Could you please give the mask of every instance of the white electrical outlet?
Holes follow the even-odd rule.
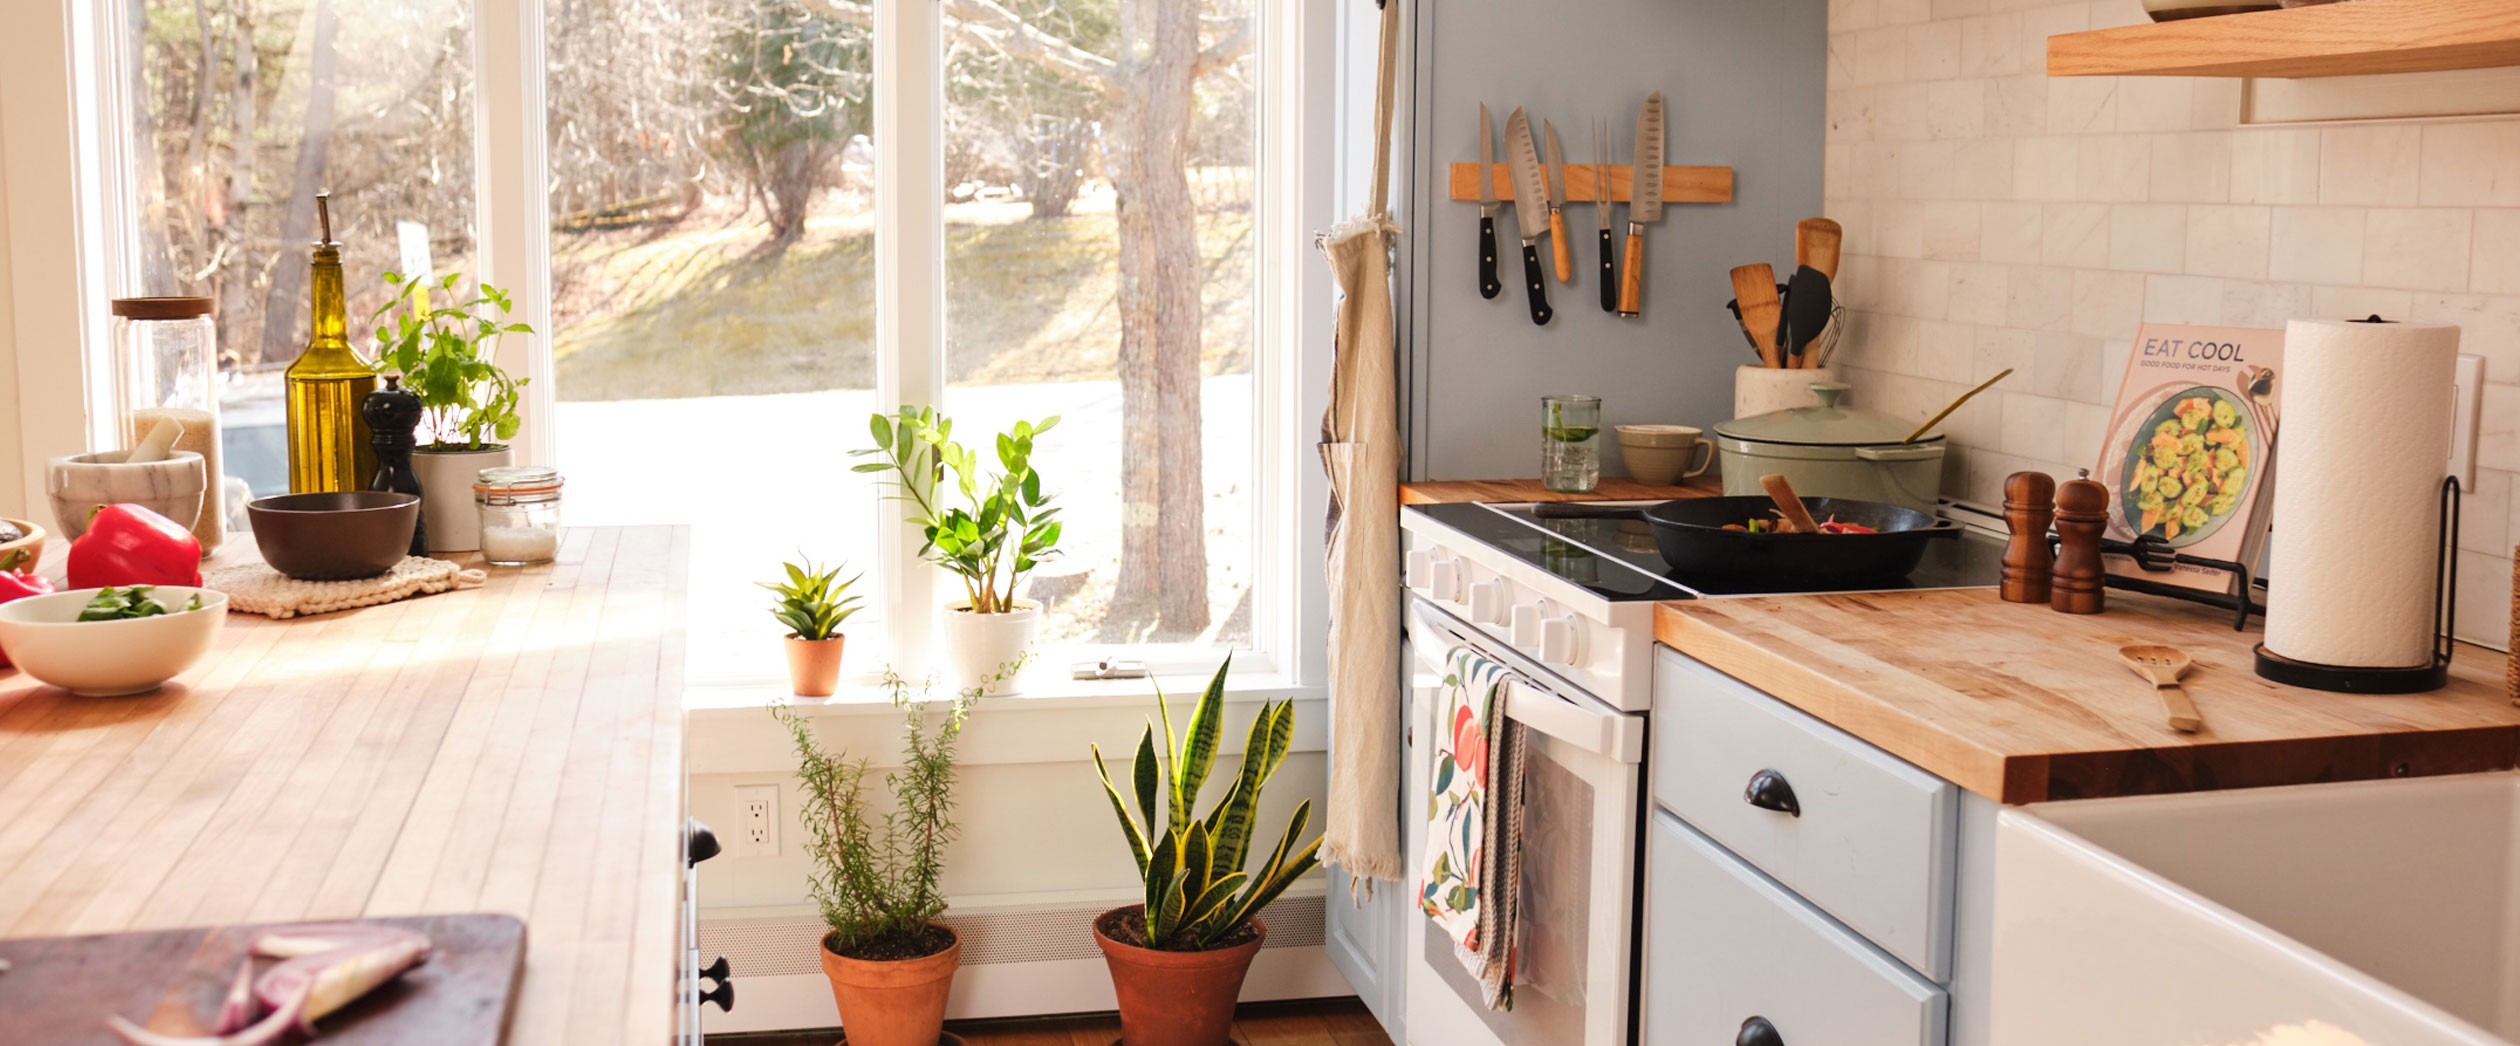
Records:
[[[2456,362],[2453,414],[2453,433],[2451,459],[2448,465],[2449,474],[2458,478],[2465,492],[2474,492],[2476,485],[2475,453],[2478,443],[2478,423],[2481,413],[2485,368],[2485,359],[2476,355],[2460,355]]]
[[[778,786],[774,785],[738,786],[734,791],[737,800],[738,822],[733,855],[738,856],[775,856],[779,853]]]

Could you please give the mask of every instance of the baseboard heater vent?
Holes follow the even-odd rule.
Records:
[[[1093,959],[1101,955],[1091,935],[1090,924],[1108,905],[952,910],[946,920],[963,936],[962,964],[971,965]],[[736,920],[710,921],[704,912],[699,931],[700,954],[705,957],[724,955],[742,977],[820,973],[817,945],[826,928],[812,919]],[[1283,896],[1263,910],[1262,918],[1270,929],[1263,948],[1320,946],[1325,943],[1325,896]]]

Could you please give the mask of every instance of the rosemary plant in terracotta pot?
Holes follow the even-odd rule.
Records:
[[[786,705],[770,711],[789,732],[799,759],[801,811],[813,864],[810,892],[828,928],[818,948],[849,1046],[937,1046],[961,949],[957,932],[937,921],[947,907],[940,885],[946,848],[958,833],[952,817],[956,743],[969,709],[968,695],[959,694],[938,714],[926,696],[888,672],[884,684],[905,718],[902,766],[881,779],[893,802],[889,812],[876,811],[869,793],[869,762],[828,750],[818,742],[810,720]]]
[[[1292,740],[1294,707],[1285,701],[1265,705],[1251,726],[1239,771],[1219,802],[1202,816],[1194,809],[1218,751],[1228,659],[1209,683],[1177,741],[1161,690],[1156,696],[1163,729],[1160,757],[1155,723],[1149,723],[1136,751],[1127,796],[1112,780],[1097,745],[1093,749],[1098,773],[1143,879],[1144,901],[1102,913],[1093,928],[1114,981],[1125,1046],[1225,1046],[1241,984],[1266,935],[1257,913],[1317,864],[1320,839],[1295,847],[1309,820],[1310,800],[1299,805],[1277,843],[1256,871],[1245,871],[1262,789],[1286,755]]]
[[[1058,424],[1055,415],[1037,423],[1020,421],[994,439],[995,470],[952,438],[953,421],[931,407],[903,406],[896,414],[873,414],[870,425],[876,446],[853,453],[881,458],[854,466],[854,472],[892,472],[897,497],[912,503],[924,540],[921,555],[962,581],[962,597],[946,604],[942,617],[947,682],[958,692],[978,686],[986,696],[1012,695],[1041,624],[1040,604],[1016,596],[1021,580],[1039,564],[1057,555],[1062,523],[1030,459],[1035,439]]]
[[[412,465],[422,493],[422,525],[430,552],[468,552],[480,548],[479,517],[472,490],[480,469],[513,465],[512,441],[521,427],[521,389],[531,380],[510,375],[495,364],[496,343],[506,334],[533,334],[529,324],[505,322],[514,305],[507,291],[479,284],[468,299],[456,289],[462,274],[453,273],[430,283],[388,271],[382,278],[395,293],[369,317],[378,345],[376,368],[381,373],[400,373],[404,387],[419,398],[423,413]]]
[[[823,569],[809,559],[801,564],[784,564],[784,579],[759,584],[777,595],[772,608],[773,617],[788,628],[785,645],[794,694],[805,697],[829,697],[836,691],[846,638],[838,627],[857,612],[861,598],[848,592],[862,575],[841,579],[842,566]]]

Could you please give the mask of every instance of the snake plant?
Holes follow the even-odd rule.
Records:
[[[1213,677],[1193,711],[1183,734],[1176,741],[1167,704],[1158,687],[1157,704],[1162,719],[1164,754],[1158,761],[1155,723],[1150,721],[1135,754],[1132,782],[1137,816],[1112,780],[1097,744],[1093,749],[1095,765],[1144,881],[1145,921],[1149,945],[1157,950],[1196,951],[1218,947],[1296,880],[1318,864],[1319,838],[1297,850],[1292,846],[1309,821],[1311,801],[1303,801],[1257,875],[1244,872],[1262,788],[1287,754],[1292,738],[1294,707],[1287,701],[1265,704],[1251,727],[1240,769],[1220,801],[1202,818],[1194,810],[1218,750],[1228,659]]]

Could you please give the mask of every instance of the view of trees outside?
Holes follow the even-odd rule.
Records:
[[[545,0],[558,436],[573,522],[694,522],[696,583],[767,577],[785,552],[874,566],[875,485],[847,472],[846,450],[862,445],[874,380],[872,5],[864,0]],[[1065,416],[1036,459],[1067,504],[1066,554],[1036,575],[1052,641],[1241,643],[1249,637],[1251,437],[1251,154],[1256,112],[1250,0],[940,0],[946,32],[947,403],[974,446],[1017,417]],[[465,0],[125,0],[138,170],[147,292],[213,295],[227,364],[231,471],[252,475],[261,428],[277,455],[277,372],[302,346],[313,191],[327,187],[349,270],[354,323],[384,298],[380,272],[399,266],[398,225],[423,228],[437,272],[473,271],[471,5]],[[749,589],[723,605],[754,612]]]

